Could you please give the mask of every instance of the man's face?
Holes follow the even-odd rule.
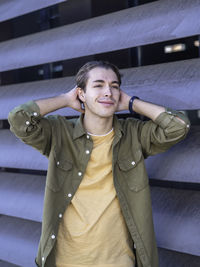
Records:
[[[120,96],[120,89],[119,82],[117,76],[113,70],[109,69],[105,69],[100,67],[97,67],[89,71],[88,76],[88,80],[86,86],[85,92],[82,91],[82,95],[81,99],[84,103],[85,107],[85,114],[90,115],[101,117],[101,118],[106,117],[104,118],[112,117],[117,109]]]

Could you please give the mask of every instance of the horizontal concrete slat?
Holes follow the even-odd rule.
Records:
[[[141,99],[165,106],[180,110],[189,110],[200,109],[200,91],[199,87],[200,77],[200,59],[193,59],[168,63],[147,66],[122,70],[123,76],[123,80],[122,87],[125,91],[131,95],[138,95]]]
[[[31,175],[27,174],[13,173],[0,172],[0,213],[9,216],[18,217],[24,219],[40,222],[42,221],[43,200],[44,196],[45,178],[44,176]]]
[[[0,157],[0,167],[15,168],[27,169],[38,170],[47,170],[48,162],[47,158],[31,147],[23,143],[18,139],[8,130],[0,130],[0,152],[1,150]]]
[[[200,242],[199,244],[200,229],[199,225],[200,219],[200,192],[198,191],[183,190],[166,188],[156,187],[152,187],[152,201],[154,222],[155,230],[157,241],[159,247],[167,249],[195,255],[200,257]]]
[[[179,182],[200,183],[200,167],[199,163],[200,153],[200,126],[193,126],[190,130],[186,139],[182,141],[174,146],[168,151],[164,153],[151,157],[149,157],[146,161],[147,170],[150,178],[161,180],[175,181]]]
[[[19,16],[38,10],[55,4],[66,1],[68,0],[42,0],[44,1],[36,0],[28,0],[30,1],[24,0],[1,0],[0,3],[0,11],[1,9],[0,16],[0,22],[2,22]]]
[[[14,217],[0,216],[0,259],[18,265],[22,267],[35,267],[35,263],[34,260],[37,253],[37,249],[39,241],[41,230],[41,224],[36,222],[28,221],[20,219]]]
[[[172,251],[159,248],[158,247],[159,257],[159,261],[160,267],[199,267],[200,265],[200,257],[189,254],[180,253],[176,251]]]
[[[199,17],[200,9],[199,0],[168,0],[164,1],[157,1],[152,3],[131,8],[79,22],[57,28],[43,32],[27,36],[4,42],[0,44],[0,59],[1,57],[0,72],[4,71],[52,62],[74,58],[117,50],[148,44],[170,40],[200,34],[200,22]]]
[[[3,267],[21,267],[19,265],[11,264],[11,263],[0,260],[0,266]]]
[[[137,95],[142,99],[158,104],[181,110],[192,109],[200,109],[200,95],[199,91],[200,75],[200,59],[191,59],[193,60],[188,60],[170,63],[134,68],[119,70],[123,75],[121,88],[130,95]],[[54,96],[69,90],[75,86],[75,77],[66,77],[63,78],[25,83],[4,86],[0,86],[0,104],[1,108],[0,113],[0,119],[6,119],[10,110],[19,105],[33,99],[44,98]],[[71,109],[67,108],[56,111],[55,114],[70,116],[79,115],[79,113]]]

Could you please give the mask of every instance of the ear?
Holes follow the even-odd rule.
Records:
[[[79,99],[83,102],[85,102],[85,93],[83,89],[79,87],[77,87],[77,91]]]

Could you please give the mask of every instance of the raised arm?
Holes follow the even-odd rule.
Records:
[[[158,116],[162,113],[166,111],[166,108],[162,106],[161,106],[148,102],[139,99],[135,99],[133,102],[132,106],[132,110],[137,113],[139,114],[147,117],[154,121],[155,121]],[[118,110],[128,110],[129,108],[129,102],[131,98],[130,96],[125,93],[126,92],[121,91],[121,96],[119,105]],[[185,121],[179,118],[178,118],[181,122],[185,124]]]
[[[43,99],[35,100],[35,102],[38,106],[40,110],[40,115],[43,116],[56,110],[67,107],[70,107],[80,112],[84,112],[85,111],[81,108],[81,104],[78,98],[77,91],[76,87],[67,93],[64,93],[60,95],[53,97],[45,99]]]
[[[133,125],[137,125],[137,129],[138,137],[140,140],[143,151],[145,157],[166,151],[168,149],[173,145],[185,138],[188,132],[190,127],[190,123],[186,115],[181,112],[150,103],[143,101],[139,99],[135,99],[132,106],[132,110],[151,119],[148,121],[133,120]],[[123,110],[129,110],[129,101],[131,97],[122,91],[121,96],[120,102],[118,107],[118,111]]]
[[[49,155],[51,149],[52,137],[52,132],[53,128],[58,133],[60,125],[59,123],[58,116],[53,116],[43,117],[47,114],[59,109],[66,107],[70,107],[81,112],[83,112],[80,101],[79,101],[76,87],[67,93],[62,94],[54,97],[32,101],[26,103],[19,106],[15,108],[9,113],[8,120],[10,124],[10,130],[19,138],[25,143],[30,145],[38,150],[43,154],[47,156]]]

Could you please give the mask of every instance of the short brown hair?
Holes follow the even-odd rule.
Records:
[[[110,69],[114,71],[118,79],[120,86],[121,84],[121,75],[118,68],[113,64],[109,62],[105,61],[90,61],[83,65],[79,70],[76,76],[76,85],[81,88],[85,91],[86,86],[88,78],[88,75],[89,71],[97,67],[105,68],[106,69]]]

